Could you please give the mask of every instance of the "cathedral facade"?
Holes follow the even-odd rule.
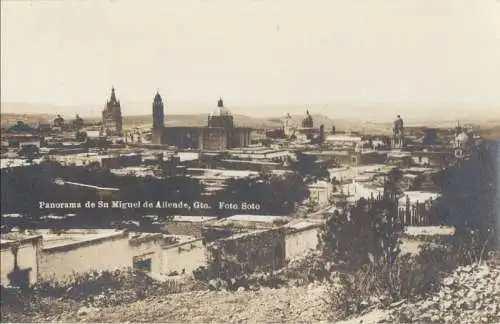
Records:
[[[208,115],[207,125],[203,127],[192,127],[186,126],[164,127],[164,104],[161,96],[157,93],[153,101],[153,117],[152,140],[153,144],[159,144],[173,146],[183,149],[210,150],[222,150],[237,147],[244,147],[250,144],[250,138],[251,128],[245,127],[235,127],[234,122],[234,118],[228,108],[224,106],[223,100],[219,99],[216,109]]]
[[[115,135],[122,134],[123,128],[123,124],[121,110],[120,101],[116,99],[115,90],[113,86],[111,93],[110,99],[106,103],[104,110],[102,112],[102,125],[103,131],[107,134],[111,134]]]

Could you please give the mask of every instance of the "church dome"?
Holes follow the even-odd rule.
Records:
[[[457,143],[466,144],[469,140],[469,136],[464,132],[461,133],[456,136],[456,141]]]
[[[217,106],[215,110],[211,112],[210,116],[212,117],[217,116],[231,116],[231,114],[230,110],[226,107],[224,107],[223,101],[221,97],[218,102]]]
[[[314,123],[313,120],[313,119],[308,110],[306,112],[306,116],[302,121],[302,127],[305,128],[312,128]]]

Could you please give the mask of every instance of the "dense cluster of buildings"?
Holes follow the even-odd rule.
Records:
[[[252,135],[257,131],[263,131],[237,125],[234,117],[221,98],[203,126],[166,126],[165,102],[159,93],[154,96],[152,107],[152,126],[142,133],[124,126],[120,103],[113,87],[99,123],[89,124],[77,115],[73,121],[67,122],[58,115],[51,125],[28,125],[21,121],[2,130],[1,172],[30,167],[47,159],[77,168],[85,168],[90,165],[108,170],[116,176],[163,179],[175,176],[199,180],[203,185],[203,196],[211,196],[222,191],[234,179],[259,179],[264,175],[284,176],[291,173],[298,174],[303,162],[312,170],[326,170],[322,176],[304,178],[309,194],[307,201],[296,202],[301,206],[314,201],[318,207],[331,212],[337,209],[336,199],[353,203],[362,198],[375,199],[382,194],[386,177],[396,169],[401,173],[399,185],[403,193],[399,198],[399,214],[404,225],[431,225],[436,222],[428,208],[438,200],[440,195],[432,177],[455,160],[467,158],[475,139],[470,130],[461,126],[451,129],[414,128],[406,126],[399,115],[393,123],[392,133],[384,136],[338,131],[333,127],[328,133],[323,125],[317,126],[308,109],[298,124],[293,122],[289,113],[284,116],[281,127],[261,140]],[[222,221],[214,210],[211,215],[195,216],[178,215],[175,221],[166,224],[158,222],[158,234],[131,234],[120,231],[93,231],[69,230],[64,233],[65,242],[57,241],[49,231],[36,231],[30,236],[13,233],[1,236],[2,261],[2,283],[10,281],[3,274],[13,269],[32,269],[24,274],[30,283],[52,275],[61,278],[70,273],[88,271],[92,268],[107,269],[130,266],[163,276],[173,273],[190,272],[209,260],[212,247],[206,241],[218,244],[208,233],[225,232],[221,240],[235,240],[236,244],[268,244],[261,249],[278,248],[283,252],[282,261],[298,255],[316,246],[318,223],[311,218],[284,222],[271,215],[243,215],[240,210]],[[119,189],[58,178],[57,183],[69,191],[98,192],[100,197],[119,196]],[[104,250],[111,251],[109,257],[101,255],[102,260],[89,262],[97,249]],[[48,215],[58,221],[67,222],[66,215]],[[269,261],[264,257],[247,261],[255,264]],[[16,246],[26,246],[25,250],[12,250]],[[161,230],[162,226],[171,226],[167,231]],[[2,220],[14,216],[2,215]],[[237,228],[238,232],[226,234]],[[113,251],[121,251],[119,257]]]

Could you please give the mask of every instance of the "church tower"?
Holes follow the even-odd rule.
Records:
[[[290,114],[291,113],[287,113],[284,118],[282,122],[283,126],[283,132],[286,138],[292,137],[290,136],[293,135],[292,118]]]
[[[154,144],[161,144],[163,134],[164,126],[164,106],[163,101],[158,91],[154,98],[152,106],[152,114],[153,120],[152,135]]]
[[[406,147],[405,137],[404,130],[404,123],[399,114],[394,122],[393,130],[392,147],[394,149],[402,149]]]
[[[158,92],[157,92],[154,98],[152,106],[153,122],[153,129],[163,129],[164,127],[164,105],[162,99],[162,98]]]
[[[108,133],[115,134],[122,134],[122,118],[120,102],[121,101],[117,100],[114,87],[113,86],[111,93],[110,99],[106,103],[105,107],[102,113],[102,122],[104,130]]]

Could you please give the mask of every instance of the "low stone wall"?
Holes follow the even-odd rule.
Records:
[[[202,237],[202,229],[205,222],[194,222],[174,221],[170,221],[165,225],[163,229],[166,230],[169,234],[178,235],[185,235],[192,236],[198,238]]]
[[[269,271],[281,268],[285,263],[285,228],[281,227],[276,229],[262,230],[246,233],[237,234],[230,237],[217,240],[207,245],[207,259],[215,268],[219,267],[219,273],[231,276],[235,276],[241,273],[259,271]]]

